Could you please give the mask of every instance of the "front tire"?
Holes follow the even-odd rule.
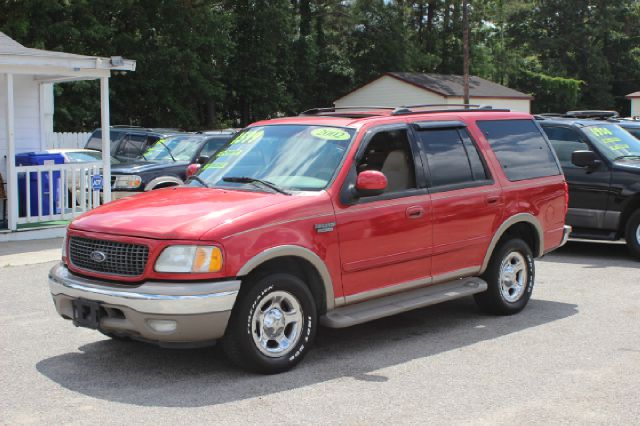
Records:
[[[272,273],[262,277],[251,280],[243,284],[245,291],[241,292],[232,313],[223,342],[223,348],[229,359],[240,368],[264,374],[273,374],[286,371],[294,367],[307,353],[314,340],[317,327],[317,313],[315,301],[309,289],[302,280],[293,275],[285,273]]]
[[[638,210],[630,217],[627,223],[625,235],[626,243],[629,250],[633,256],[640,259],[640,210]]]
[[[501,243],[494,252],[486,270],[482,277],[488,284],[487,291],[474,295],[475,301],[482,310],[491,314],[504,315],[511,315],[521,311],[529,301],[534,286],[535,270],[533,257],[531,249],[523,240],[515,238]]]

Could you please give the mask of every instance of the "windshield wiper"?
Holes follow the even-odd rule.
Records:
[[[191,182],[189,181],[194,180],[196,181],[202,185],[207,188],[210,188],[210,186],[202,179],[195,175],[193,175],[189,177],[186,182]]]
[[[616,161],[621,159],[630,158],[640,158],[640,155],[623,155],[621,156],[615,157],[613,161]]]
[[[248,183],[259,183],[270,188],[275,191],[287,195],[291,195],[290,193],[280,188],[273,183],[262,179],[244,176],[238,177],[230,176],[221,178],[225,182]]]
[[[177,161],[172,154],[171,150],[170,150],[164,142],[161,140],[156,141],[159,143],[166,149],[173,161],[174,162],[176,162]]]

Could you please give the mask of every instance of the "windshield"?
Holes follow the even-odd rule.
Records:
[[[585,127],[585,133],[594,144],[598,147],[600,152],[609,159],[612,160],[619,158],[640,156],[640,141],[634,137],[628,132],[617,125],[611,124],[604,124],[602,125]]]
[[[198,150],[203,139],[201,136],[178,136],[174,137],[170,137],[159,140],[145,151],[142,155],[141,159],[149,161],[156,161],[160,162],[173,161],[190,161]]]
[[[198,177],[212,187],[247,188],[265,190],[265,186],[257,187],[249,181],[240,182],[230,178],[251,178],[266,181],[283,190],[294,190],[317,191],[324,189],[333,178],[348,148],[354,133],[354,129],[301,125],[273,125],[271,126],[253,127],[241,133],[215,155],[199,172]],[[201,185],[197,181],[190,184],[196,186]]]

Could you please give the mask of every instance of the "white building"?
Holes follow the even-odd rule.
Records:
[[[335,107],[356,106],[402,106],[428,104],[463,104],[463,76],[455,75],[395,72],[390,72],[352,91],[334,102]],[[520,92],[478,77],[470,76],[470,104],[490,105],[494,108],[505,108],[516,111],[529,113],[532,96]]]
[[[629,94],[625,98],[630,99],[631,105],[631,116],[634,117],[640,117],[640,91]]]
[[[118,57],[105,58],[28,48],[0,32],[0,173],[6,186],[0,192],[0,240],[34,238],[25,234],[18,236],[20,230],[32,229],[40,224],[63,222],[100,203],[100,194],[86,187],[94,174],[102,173],[105,182],[110,182],[110,143],[107,132],[103,133],[103,145],[104,161],[90,169],[71,164],[32,166],[16,166],[15,155],[23,152],[40,151],[46,147],[45,137],[53,131],[53,84],[85,80],[100,79],[101,107],[101,128],[109,128],[109,102],[108,85],[112,70],[135,71],[135,62]],[[41,195],[55,187],[60,193],[59,198]],[[32,179],[38,182],[32,188],[40,188],[32,199],[31,186],[25,183]],[[104,185],[104,201],[110,200],[110,185]],[[48,236],[60,234],[64,229],[63,225],[55,232],[49,231]],[[79,191],[71,190],[71,184],[82,186]]]

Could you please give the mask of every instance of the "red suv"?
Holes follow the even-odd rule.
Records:
[[[482,309],[495,314],[513,314],[525,308],[534,286],[534,259],[564,244],[570,230],[564,224],[568,200],[566,183],[552,148],[531,115],[491,109],[429,110],[423,106],[392,109],[314,109],[295,117],[258,122],[239,133],[184,186],[162,189],[106,204],[80,217],[69,226],[61,263],[50,270],[49,283],[57,311],[76,325],[92,328],[114,338],[143,340],[163,345],[208,345],[221,338],[226,353],[238,366],[265,373],[281,372],[296,365],[311,347],[319,324],[329,327],[344,327],[472,294]]]

